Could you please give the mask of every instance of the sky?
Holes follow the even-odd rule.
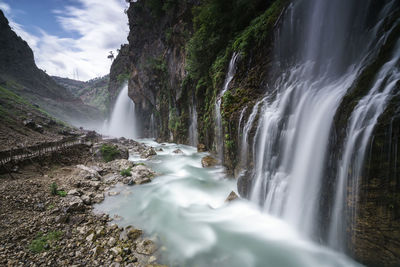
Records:
[[[128,6],[125,0],[22,0],[0,0],[0,8],[5,14],[8,19],[13,30],[28,43],[34,53],[36,65],[51,75],[86,81],[90,79],[108,74],[111,64],[111,60],[107,58],[110,50],[117,54],[116,50],[123,44],[127,43],[127,37],[129,32],[128,19],[124,11]]]

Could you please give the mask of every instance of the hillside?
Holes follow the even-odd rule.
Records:
[[[33,52],[26,42],[19,37],[10,27],[9,22],[1,10],[0,13],[0,81],[4,88],[22,96],[31,103],[39,106],[53,116],[70,123],[78,126],[90,123],[95,123],[102,120],[101,112],[97,109],[91,106],[83,104],[83,101],[72,94],[66,89],[58,84],[48,75],[37,67],[34,60]]]
[[[81,99],[84,104],[91,106],[100,110],[104,115],[108,114],[109,110],[110,97],[108,91],[109,77],[107,74],[106,76],[93,79],[85,82],[61,77],[53,76],[51,77],[55,80],[57,84],[67,89],[72,95]]]

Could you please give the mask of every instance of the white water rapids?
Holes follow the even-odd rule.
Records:
[[[144,229],[147,234],[151,235],[156,234],[162,242],[160,250],[163,256],[163,262],[172,266],[199,266],[238,267],[249,266],[270,267],[355,266],[359,266],[343,255],[321,246],[302,239],[300,234],[284,221],[263,213],[251,202],[244,200],[239,200],[230,204],[223,202],[229,193],[236,188],[236,180],[226,179],[222,167],[208,168],[201,168],[201,158],[207,153],[197,153],[194,147],[172,144],[159,144],[146,139],[145,143],[164,150],[150,160],[143,161],[137,156],[131,155],[131,160],[143,162],[155,170],[159,175],[149,184],[134,186],[118,185],[113,191],[121,190],[121,194],[115,197],[107,197],[103,203],[97,206],[96,210],[122,216],[123,220],[118,222],[121,226],[132,225]],[[183,151],[183,155],[172,153],[177,147]]]

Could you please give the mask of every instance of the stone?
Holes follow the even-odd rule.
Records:
[[[154,242],[150,240],[144,239],[146,240],[143,240],[137,244],[136,251],[141,254],[147,255],[151,255],[155,252],[157,248]]]
[[[91,204],[91,199],[88,195],[85,195],[81,196],[81,198],[84,204],[89,205]]]
[[[144,150],[144,151],[140,153],[141,158],[147,158],[151,157],[155,155],[157,155],[156,151],[151,147]]]
[[[96,234],[92,233],[86,237],[86,241],[91,242],[93,242],[95,237],[95,235]]]
[[[129,226],[125,228],[126,233],[128,238],[132,240],[136,240],[138,238],[143,234],[143,231],[140,229],[136,229],[131,226]]]
[[[239,197],[234,191],[230,191],[232,192],[230,193],[225,201],[225,202],[229,202],[233,201],[240,198]]]
[[[104,194],[102,193],[100,194],[96,194],[93,198],[93,202],[96,203],[102,203],[100,202],[104,201]]]
[[[183,151],[179,149],[177,149],[173,151],[173,153],[178,154],[183,154]]]
[[[197,151],[200,152],[206,152],[206,148],[204,144],[198,144],[197,147]]]
[[[158,152],[162,152],[165,151],[161,148],[157,148],[156,151]]]
[[[56,215],[55,222],[58,223],[66,223],[68,221],[69,215],[65,213],[62,214],[57,216]]]
[[[97,246],[93,249],[92,250],[93,254],[95,257],[102,253],[104,249],[102,247],[98,246]]]
[[[206,156],[202,158],[201,163],[203,167],[212,167],[217,165],[218,164],[218,160],[214,158],[211,156]]]
[[[120,232],[119,240],[123,241],[127,241],[129,238],[127,234],[127,231],[124,231]]]
[[[106,163],[106,166],[112,170],[112,171],[116,171],[119,172],[124,169],[132,168],[134,165],[134,163],[133,162],[126,159],[117,159],[110,162]]]
[[[111,251],[112,252],[116,255],[118,255],[122,253],[122,249],[119,247],[114,247],[110,249]]]
[[[111,237],[108,241],[108,243],[107,241],[108,246],[112,247],[116,244],[117,240],[113,237]]]
[[[67,204],[66,212],[83,211],[85,210],[85,206],[82,200],[78,197],[76,197],[74,196]]]
[[[133,185],[134,183],[133,179],[129,177],[125,177],[127,178],[124,178],[122,182],[125,184],[129,185]]]
[[[151,181],[152,180],[148,177],[139,177],[141,178],[137,178],[134,180],[135,184],[142,185],[140,184],[150,183]]]
[[[81,193],[77,190],[75,189],[71,189],[73,190],[69,190],[67,194],[67,195],[80,196],[81,196]]]
[[[157,258],[153,255],[149,257],[148,262],[149,264],[153,263],[157,261]]]

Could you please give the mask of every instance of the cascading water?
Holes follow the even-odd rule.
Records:
[[[243,128],[242,136],[241,140],[240,161],[240,167],[243,168],[247,165],[248,143],[248,139],[251,128],[252,129],[254,121],[258,112],[260,102],[257,102],[254,106],[252,111],[246,123]],[[240,130],[240,125],[239,128]]]
[[[155,138],[157,137],[157,130],[156,123],[154,118],[154,114],[151,114],[150,121],[150,127],[149,132],[150,130],[150,136],[148,137]]]
[[[218,94],[217,100],[215,104],[215,120],[216,126],[215,139],[218,158],[221,160],[223,159],[223,132],[222,125],[221,108],[222,98],[229,87],[229,85],[233,78],[236,70],[236,61],[239,54],[238,53],[234,53],[230,61],[229,65],[228,72],[225,79],[223,89],[219,95]]]
[[[359,101],[352,114],[348,125],[347,134],[347,139],[344,144],[344,152],[338,167],[338,172],[336,194],[331,226],[328,243],[335,248],[340,249],[344,247],[344,240],[345,226],[343,218],[345,206],[346,192],[349,183],[352,189],[353,203],[357,204],[358,188],[358,179],[361,175],[366,150],[374,127],[379,117],[382,113],[395,85],[400,81],[400,41],[398,41],[394,54],[391,60],[384,65],[377,75],[374,83],[368,94]],[[354,220],[357,211],[355,204],[355,209],[350,212]]]
[[[137,137],[136,129],[135,109],[134,102],[129,98],[128,93],[128,86],[126,83],[122,88],[116,100],[111,116],[110,120],[106,124],[106,126],[103,132],[108,135],[116,137],[124,137],[133,139]]]
[[[198,142],[197,123],[197,113],[196,106],[197,105],[193,104],[190,110],[190,114],[191,122],[189,129],[189,141],[190,145],[195,146],[197,146]]]
[[[267,212],[281,217],[301,231],[306,237],[312,237],[318,231],[317,218],[322,191],[321,187],[328,154],[328,144],[334,117],[344,96],[354,84],[365,66],[375,58],[389,31],[383,30],[382,22],[396,1],[384,1],[382,10],[377,17],[370,16],[377,7],[372,5],[372,1],[367,1],[361,5],[358,1],[340,0],[335,1],[301,0],[292,3],[287,10],[275,43],[275,73],[281,73],[272,87],[268,89],[262,109],[253,145],[254,161],[253,180],[251,199],[262,205]],[[379,114],[383,111],[386,100],[398,78],[397,70],[393,70],[394,64],[398,64],[395,54],[392,61],[387,63],[379,72],[375,84],[354,110],[349,126],[344,156],[341,162],[338,186],[341,188],[336,197],[336,206],[332,225],[341,220],[340,215],[344,203],[347,169],[356,168],[352,175],[359,176],[365,151],[371,132]],[[330,235],[335,236],[338,230],[333,225]],[[354,182],[359,177],[353,177]]]

